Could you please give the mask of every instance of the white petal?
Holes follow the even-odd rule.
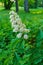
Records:
[[[15,17],[14,16],[14,15],[10,15],[10,19]]]
[[[29,31],[30,33],[30,29],[24,29],[24,31],[28,33]]]
[[[24,36],[24,39],[28,39],[28,35],[26,33]]]
[[[18,32],[18,28],[14,28],[13,31],[14,32]]]
[[[21,38],[22,37],[22,33],[18,33],[17,36],[17,38]]]
[[[13,14],[14,16],[15,12],[14,11],[10,11],[9,15],[10,14]]]
[[[19,31],[22,32],[24,32],[24,28],[22,26]]]

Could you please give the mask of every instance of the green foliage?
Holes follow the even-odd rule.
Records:
[[[11,5],[14,3],[9,0],[2,0],[3,4],[4,2],[4,8],[7,10],[11,10],[9,9],[13,6]]]
[[[34,8],[35,6],[35,2],[36,0],[28,0],[29,6],[30,8]],[[40,7],[38,6],[43,6],[43,0],[37,0],[37,6]],[[24,6],[24,0],[22,1],[23,0],[18,0],[19,6]]]
[[[24,0],[22,1],[23,0],[18,0],[19,7],[20,6],[24,6]]]
[[[28,0],[29,6],[30,7],[34,7],[35,3],[34,5],[35,1],[36,0]],[[24,1],[26,0],[21,1],[23,0],[19,0],[19,2],[18,0],[19,6],[24,6]]]
[[[34,5],[35,0],[28,0],[29,6],[31,7],[35,6]],[[19,6],[24,6],[24,1],[26,0],[21,1],[23,0],[19,0],[19,2],[18,0]]]
[[[27,40],[21,39],[23,38],[20,39],[16,38],[15,33],[12,32],[11,23],[9,21],[9,11],[0,11],[0,16],[1,14],[0,19],[0,65],[43,65],[43,12],[42,12],[38,14],[35,14],[41,10],[42,11],[41,9],[35,10],[36,9],[32,10],[31,8],[30,13],[26,13],[22,11],[22,10],[18,12],[18,13],[22,20],[25,25],[26,23],[26,26],[28,29],[29,27],[31,31],[30,32],[28,35],[29,35],[29,39]],[[34,14],[32,13],[35,12]]]

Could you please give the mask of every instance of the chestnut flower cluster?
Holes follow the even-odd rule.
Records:
[[[14,2],[14,0],[9,0],[12,2]]]
[[[13,11],[12,11],[8,14],[10,14],[10,19],[11,25],[13,29],[13,33],[14,32],[18,34],[16,35],[18,39],[19,38],[23,37],[24,39],[28,39],[28,34],[30,31],[30,29],[27,29],[25,24],[23,24],[20,18],[17,13],[16,13]]]

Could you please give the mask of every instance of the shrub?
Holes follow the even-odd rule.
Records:
[[[29,36],[28,40],[24,40],[23,38],[18,39],[16,36],[16,33],[12,31],[13,29],[11,27],[10,21],[9,23],[8,21],[6,25],[5,21],[2,22],[0,18],[1,23],[0,21],[0,65],[43,65],[43,24],[42,24],[39,22],[33,22],[33,21],[28,23],[26,22],[27,29],[29,26],[31,30],[29,34],[27,35]]]

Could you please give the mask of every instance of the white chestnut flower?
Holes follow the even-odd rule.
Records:
[[[15,28],[19,28],[19,25],[15,24],[14,27]]]
[[[26,28],[26,25],[24,24],[21,25],[25,28]]]
[[[18,15],[16,16],[15,17],[17,21],[20,20],[21,21],[20,17]]]
[[[28,35],[23,33],[27,33],[30,32],[30,29],[27,29],[25,24],[23,24],[21,20],[17,14],[18,13],[16,13],[13,11],[11,11],[10,14],[10,19],[13,30],[13,32],[17,33],[18,31],[19,33],[17,35],[18,38],[21,38],[22,36],[22,34],[24,34],[23,37],[26,41],[27,38],[28,40]]]
[[[10,14],[14,15],[16,13],[14,11],[10,11],[11,12],[8,14],[12,15]]]
[[[23,30],[27,33],[30,32],[30,29],[25,29]]]
[[[11,18],[10,20],[11,24],[14,20],[14,18]]]
[[[19,19],[19,18],[18,14],[16,17],[15,15],[15,19]]]
[[[12,28],[15,28],[15,24],[16,23],[12,22]]]
[[[14,25],[17,24],[17,23],[14,19],[12,22]]]
[[[17,13],[14,13],[15,18],[17,15]]]
[[[22,26],[19,31],[22,32],[24,32],[24,28]]]
[[[22,26],[22,22],[20,21],[21,20],[17,21],[17,24],[20,26]]]
[[[26,34],[24,34],[24,39],[28,40],[26,39],[28,39],[28,35]]]
[[[13,30],[13,32],[18,32],[18,28],[15,27]]]
[[[9,0],[12,2],[14,2],[14,0]]]
[[[14,15],[10,15],[10,19],[15,17],[14,16]]]
[[[10,22],[15,21],[12,19],[10,19]]]
[[[18,33],[17,36],[17,38],[21,38],[22,37],[22,33]]]
[[[14,24],[12,23],[11,25],[14,30]]]

